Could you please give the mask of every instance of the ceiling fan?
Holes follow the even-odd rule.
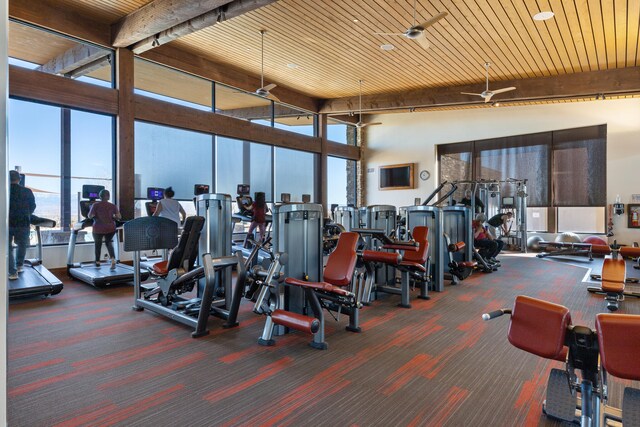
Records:
[[[461,92],[461,94],[472,95],[479,96],[483,98],[485,103],[488,103],[494,95],[509,91],[517,89],[514,87],[509,87],[501,89],[490,91],[489,88],[489,69],[491,65],[490,61],[485,63],[486,75],[486,90],[481,93],[473,93]]]
[[[269,92],[278,85],[272,83],[265,86],[264,83],[264,36],[267,30],[260,30],[261,38],[261,87],[255,91],[256,95],[273,100],[278,101],[280,100],[274,95]]]
[[[359,118],[357,123],[356,124],[356,128],[360,129],[365,127],[367,126],[380,125],[383,123],[379,122],[369,123],[364,123],[362,120],[362,86],[363,80],[359,80]]]
[[[416,25],[416,0],[414,0],[413,9],[413,25],[403,33],[374,33],[377,35],[394,35],[403,36],[416,41],[425,49],[429,49],[429,43],[426,37],[425,30],[449,14],[446,12],[442,12],[434,16],[430,19],[420,24]]]

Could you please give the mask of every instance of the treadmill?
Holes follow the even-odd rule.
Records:
[[[75,248],[78,235],[81,230],[92,226],[92,220],[87,219],[91,205],[98,199],[99,192],[105,188],[104,186],[92,185],[83,185],[82,190],[82,200],[79,200],[79,212],[84,219],[75,226],[70,236],[68,250],[67,269],[69,276],[73,278],[97,287],[102,287],[107,285],[133,282],[134,278],[134,270],[132,266],[126,265],[119,262],[119,246],[117,236],[114,242],[114,248],[116,260],[116,268],[112,270],[109,262],[102,262],[100,267],[95,266],[95,261],[78,263],[74,263]],[[141,280],[145,280],[149,277],[149,273],[141,269],[140,272]],[[122,226],[125,222],[117,221],[118,227]]]
[[[254,203],[250,193],[250,186],[247,184],[240,184],[236,186],[238,195],[236,198],[238,212],[232,214],[232,219],[234,224],[240,222],[249,224],[252,220],[252,211],[246,208]],[[241,252],[246,260],[252,255],[253,245],[248,241],[252,236],[247,236],[241,240],[234,240],[232,243],[232,253]],[[260,248],[257,255],[253,254],[254,258],[250,260],[252,266],[256,263],[261,264],[265,261],[270,264],[271,254],[263,248]],[[272,215],[266,214],[265,216],[266,222],[264,241],[268,241],[271,233]]]
[[[18,280],[8,280],[9,292],[9,299],[13,298],[40,295],[46,296],[59,294],[63,288],[62,282],[45,267],[42,264],[42,248],[41,227],[53,228],[57,225],[54,220],[43,218],[31,215],[31,225],[35,226],[37,238],[37,258],[31,259],[25,259],[22,272],[18,274]]]

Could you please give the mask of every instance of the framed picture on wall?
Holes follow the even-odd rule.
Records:
[[[640,204],[629,204],[628,207],[628,228],[640,228]]]

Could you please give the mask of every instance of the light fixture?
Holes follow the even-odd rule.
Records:
[[[414,107],[410,107],[409,109],[409,113],[410,112],[412,113],[416,111],[416,108]]]
[[[542,11],[538,13],[537,12],[534,16],[533,14],[533,19],[537,21],[542,21],[550,19],[554,16],[554,13],[550,11]]]
[[[499,107],[501,105],[499,101],[495,101],[491,104],[492,106],[493,107]]]
[[[601,93],[597,94],[595,99],[598,100],[600,99],[605,100],[606,98],[604,93]]]
[[[384,45],[380,45],[380,49],[381,49],[385,51],[390,51],[395,49],[395,46],[391,44],[382,44]]]
[[[291,69],[295,69],[299,68],[299,65],[294,63],[289,63],[288,62],[287,67]]]
[[[355,23],[359,22],[357,18],[353,18],[353,22]]]

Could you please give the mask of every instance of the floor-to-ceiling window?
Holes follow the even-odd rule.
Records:
[[[281,194],[285,193],[290,194],[291,202],[300,202],[304,194],[309,195],[312,202],[316,200],[315,189],[315,156],[313,153],[298,151],[277,147],[275,150],[275,165],[274,178],[276,201],[279,201]]]

